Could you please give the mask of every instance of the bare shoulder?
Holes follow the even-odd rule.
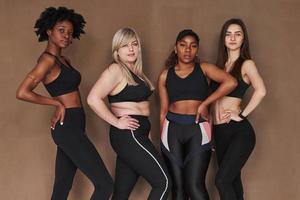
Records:
[[[38,59],[38,61],[37,63],[32,70],[28,73],[28,77],[29,77],[34,80],[34,82],[38,83],[38,82],[43,80],[55,65],[56,62],[54,57],[51,56],[46,54],[42,54]]]
[[[204,74],[206,75],[214,73],[217,71],[218,71],[218,67],[216,65],[206,62],[201,62],[200,65],[200,67]]]
[[[37,65],[36,64],[35,69],[42,70],[47,70],[47,71],[49,70],[55,65],[56,61],[54,57],[46,54],[43,54],[39,57]]]
[[[251,59],[247,59],[249,60],[245,60],[243,63],[243,66],[255,66],[255,62]]]
[[[102,78],[106,77],[104,78],[108,80],[113,80],[119,82],[124,78],[123,72],[121,67],[120,65],[116,63],[113,63],[111,64],[105,69],[101,75]]]
[[[168,69],[163,69],[160,74],[159,77],[159,79],[166,79],[168,73]]]
[[[211,63],[205,62],[200,62],[200,64],[199,62],[200,66],[207,66],[211,65]]]
[[[211,63],[205,62],[201,62],[200,65],[201,68],[204,69],[215,67],[217,66]]]
[[[46,54],[42,54],[39,58],[38,60],[38,64],[49,64],[54,65],[56,61],[54,57],[50,55]]]
[[[163,69],[160,74],[158,80],[158,84],[161,85],[165,85],[168,73],[168,70],[170,69]]]
[[[247,72],[256,71],[257,69],[256,65],[254,61],[250,59],[246,60],[245,60],[242,65],[242,71],[246,72],[247,74]]]
[[[122,69],[120,65],[116,63],[113,63],[111,64],[104,70],[108,72],[108,73],[112,73],[118,75],[122,75]]]

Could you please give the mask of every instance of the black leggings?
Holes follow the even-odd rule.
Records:
[[[111,126],[110,131],[110,137],[112,146],[117,155],[114,190],[112,200],[128,200],[130,194],[139,176],[144,177],[150,184],[152,188],[148,198],[150,200],[163,200],[167,199],[171,183],[170,182],[169,176],[164,163],[162,159],[148,137],[150,129],[150,123],[147,117],[144,116],[133,115],[131,116],[139,121],[140,126],[136,131],[125,130],[121,130],[115,127]]]
[[[172,200],[208,200],[209,196],[205,184],[205,179],[211,155],[211,147],[210,140],[211,136],[210,125],[203,118],[199,124],[195,124],[195,115],[186,115],[171,113],[169,112],[166,117],[161,137],[162,141],[162,150],[167,166],[172,178],[173,183],[172,194]]]
[[[217,158],[219,166],[219,169],[216,176],[216,185],[219,191],[220,196],[221,200],[243,200],[243,188],[241,178],[241,170],[244,165],[248,159],[255,145],[255,134],[253,129],[250,123],[246,119],[239,122],[231,121],[227,124],[214,125],[213,129],[216,147]]]
[[[66,200],[70,191],[75,173],[78,168],[91,180],[95,188],[94,192],[91,198],[93,200],[108,200],[112,191],[112,186],[113,184],[112,179],[96,149],[90,141],[85,133],[85,115],[82,108],[67,108],[65,114],[64,123],[62,126],[58,123],[52,132],[52,136],[57,146],[57,151],[55,171],[55,178],[52,196],[51,200]]]

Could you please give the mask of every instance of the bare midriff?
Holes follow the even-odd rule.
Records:
[[[82,107],[82,104],[79,91],[75,91],[70,93],[69,93],[55,97],[53,98],[55,99],[62,103],[66,109],[67,108]]]
[[[115,116],[120,117],[126,115],[137,115],[148,116],[150,115],[149,102],[150,101],[144,101],[140,102],[123,102],[111,103],[111,110]]]
[[[197,112],[198,106],[201,105],[202,101],[194,100],[180,100],[182,101],[177,101],[173,103],[169,106],[169,111],[174,113],[181,114],[188,114],[195,115]]]
[[[234,111],[238,113],[241,111],[240,105],[241,103],[241,98],[231,97],[226,96],[221,98],[212,104],[211,109],[212,107],[212,115],[214,124],[219,124],[226,123],[227,120],[222,118],[225,114],[226,110],[229,110]]]

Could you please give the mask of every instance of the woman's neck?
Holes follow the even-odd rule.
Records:
[[[124,65],[131,71],[136,74],[137,73],[135,67],[134,68],[135,63],[133,62],[123,62]]]
[[[195,63],[194,62],[188,63],[184,63],[180,61],[178,61],[178,64],[176,66],[181,69],[185,69],[189,68],[194,67]]]
[[[45,51],[46,51],[54,55],[59,56],[61,55],[61,48],[58,47],[50,42],[48,42],[47,46]]]
[[[228,50],[228,56],[227,63],[233,63],[239,58],[240,54],[240,47],[239,49],[233,50]]]

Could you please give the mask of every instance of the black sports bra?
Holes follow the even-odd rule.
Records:
[[[49,83],[44,85],[46,89],[52,97],[56,97],[65,94],[75,91],[78,91],[78,87],[81,81],[81,76],[79,72],[75,69],[65,60],[68,66],[67,66],[58,59],[58,57],[48,52],[43,52],[54,57],[56,62],[60,68],[61,71],[56,79]]]
[[[175,72],[175,67],[171,67],[168,71],[166,81],[166,87],[170,104],[171,104],[177,101],[184,100],[198,100],[202,101],[206,99],[208,95],[209,89],[209,88],[206,77],[203,72],[201,68],[199,63],[196,63],[193,70],[188,76],[184,78],[180,78]]]
[[[154,91],[151,91],[147,84],[142,80],[135,74],[129,70],[131,73],[133,78],[138,85],[128,85],[128,82],[127,84],[118,94],[114,95],[108,95],[108,99],[110,103],[125,102],[136,102],[147,101],[153,92]]]
[[[242,78],[241,76],[240,79],[239,77],[237,81],[238,83],[238,84],[234,90],[230,93],[226,95],[226,96],[239,98],[242,99],[250,85],[251,84],[246,83]],[[219,84],[219,83],[213,81],[211,85],[212,91],[214,91],[218,88]]]

